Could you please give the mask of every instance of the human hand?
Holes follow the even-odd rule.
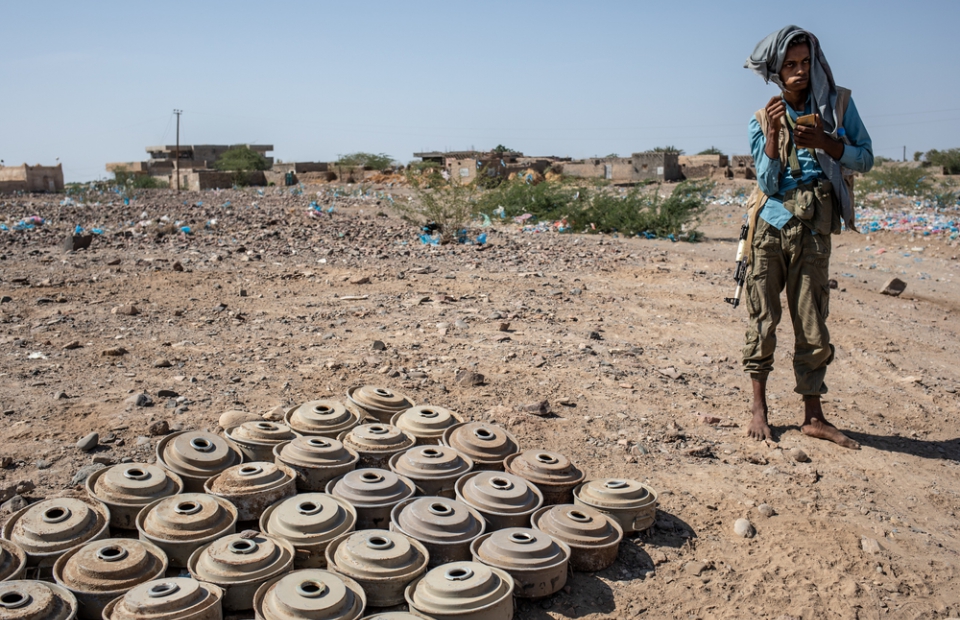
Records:
[[[803,148],[827,150],[828,145],[828,141],[832,141],[823,130],[822,119],[818,113],[815,117],[815,124],[813,127],[797,125],[794,130],[794,139],[795,143],[798,148]]]
[[[770,99],[765,108],[766,114],[769,121],[769,126],[768,130],[770,135],[778,135],[785,117],[786,111],[785,103],[781,96],[777,95]]]

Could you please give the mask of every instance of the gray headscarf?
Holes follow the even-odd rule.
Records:
[[[835,109],[837,98],[837,89],[831,69],[820,47],[818,39],[811,33],[793,25],[789,25],[769,35],[757,44],[744,66],[758,74],[767,82],[773,82],[784,91],[784,86],[779,76],[791,40],[800,35],[806,35],[809,41],[811,54],[810,89],[814,105],[822,120],[824,131],[836,138],[837,120]],[[843,180],[840,164],[824,152],[817,150],[817,158],[823,172],[831,182],[840,201],[842,218],[849,228],[854,229],[854,216],[852,200],[846,185]]]

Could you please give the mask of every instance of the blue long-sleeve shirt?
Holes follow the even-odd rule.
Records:
[[[807,148],[798,148],[797,152],[802,174],[799,181],[792,176],[789,163],[769,158],[765,152],[766,139],[756,117],[751,117],[748,130],[752,153],[755,161],[758,183],[761,190],[769,197],[759,216],[776,228],[781,229],[793,216],[783,205],[784,194],[797,187],[799,183],[806,184],[824,176],[815,156]],[[850,144],[845,144],[843,154],[839,161],[842,166],[854,171],[864,173],[869,171],[873,165],[872,141],[851,97],[844,114],[843,127]],[[786,111],[795,120],[801,115],[812,113],[812,99],[808,98],[803,111],[798,113],[787,102]]]

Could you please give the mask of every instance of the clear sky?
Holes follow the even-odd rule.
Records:
[[[631,153],[669,144],[693,153],[714,145],[729,154],[747,152],[746,122],[777,90],[741,66],[760,38],[791,22],[817,34],[839,84],[850,87],[879,155],[894,157],[935,148],[960,147],[959,2],[954,0],[847,2],[636,1],[394,2],[103,1],[4,2],[0,20],[0,157],[8,165],[63,162],[67,182],[105,177],[105,162],[146,160],[145,146],[174,142],[173,108],[182,108],[181,144],[267,143],[275,145],[274,157],[288,161],[328,161],[353,151],[384,152],[405,163],[419,150],[508,147],[534,155],[587,156]]]

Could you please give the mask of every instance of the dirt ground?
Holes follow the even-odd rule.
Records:
[[[596,574],[574,574],[565,591],[543,601],[519,603],[517,618],[946,618],[960,615],[960,550],[959,289],[960,247],[942,238],[888,233],[834,237],[830,326],[837,356],[828,373],[827,416],[864,446],[853,452],[801,435],[802,403],[793,390],[790,321],[781,326],[776,370],[770,380],[771,421],[779,441],[760,444],[746,438],[750,384],[738,366],[747,313],[727,306],[741,207],[713,206],[702,227],[707,239],[699,244],[593,235],[530,234],[511,226],[488,228],[488,246],[424,246],[415,229],[392,215],[386,194],[347,198],[266,189],[200,193],[146,192],[126,206],[115,195],[103,194],[97,204],[61,205],[62,195],[0,199],[9,221],[36,214],[49,221],[32,232],[0,232],[0,354],[0,492],[5,500],[19,490],[31,501],[66,491],[81,466],[121,460],[155,461],[151,424],[217,430],[217,417],[229,408],[259,412],[323,397],[343,398],[349,385],[375,384],[509,428],[525,447],[547,447],[564,452],[592,477],[627,477],[645,481],[660,493],[660,512],[654,529],[624,541],[617,564]],[[66,254],[59,245],[75,224],[108,228],[88,249]],[[900,298],[879,295],[882,283],[896,275],[909,284]],[[459,386],[453,377],[462,368],[486,375],[484,386]],[[90,454],[76,449],[76,441],[96,430],[103,444]],[[519,411],[520,405],[549,401],[553,415],[541,417]],[[189,236],[156,222],[164,214],[192,226]],[[744,539],[733,532],[735,520],[750,519],[757,536]],[[307,216],[309,202],[336,209],[315,219]],[[136,406],[137,394],[150,396],[152,407]],[[111,311],[134,304],[139,315]],[[809,462],[796,461],[794,447],[808,455]]]

